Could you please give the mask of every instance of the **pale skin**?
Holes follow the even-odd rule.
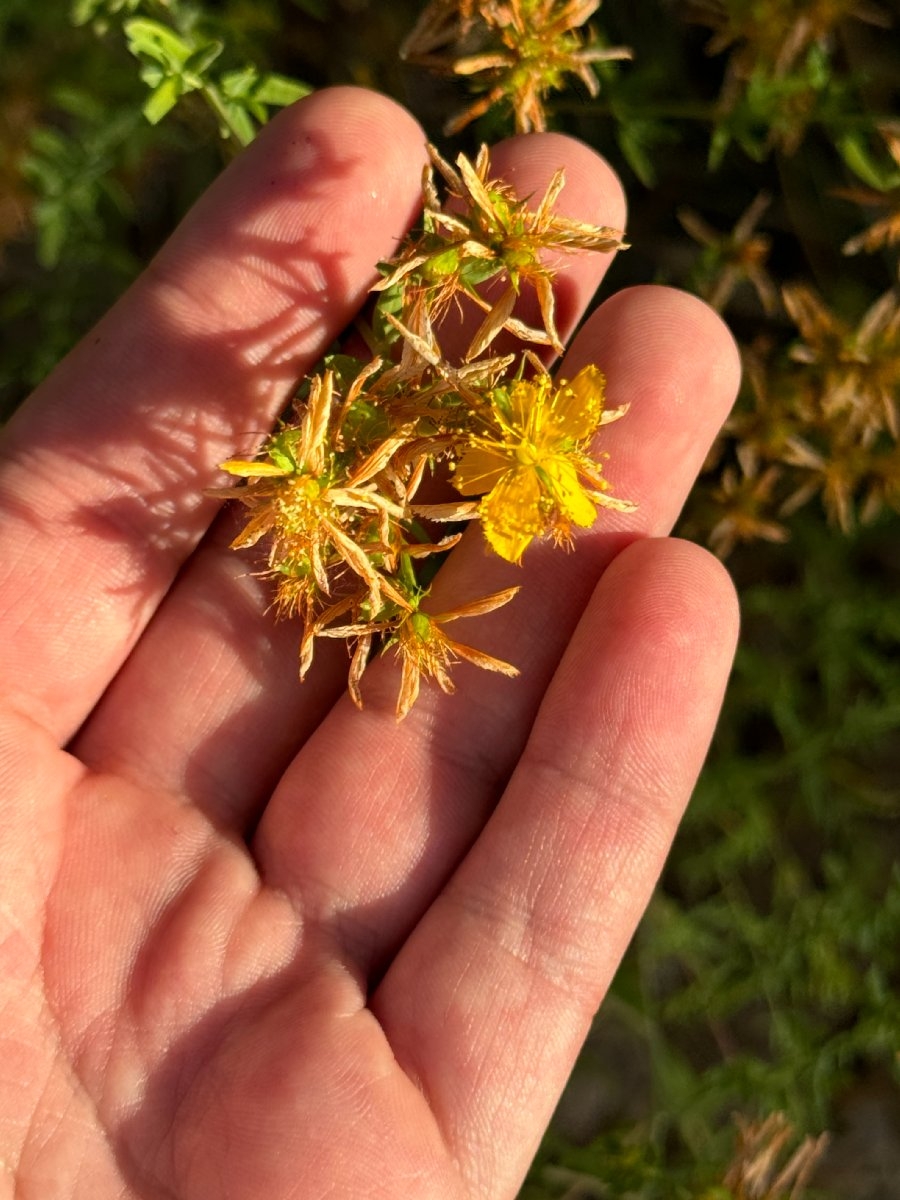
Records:
[[[409,116],[385,98],[345,88],[321,93],[279,116],[214,185],[140,280],[13,419],[0,447],[0,862],[0,1200],[400,1200],[501,1200],[515,1195],[600,1002],[650,896],[711,738],[736,641],[736,601],[724,570],[703,549],[666,537],[737,390],[738,356],[720,318],[693,297],[654,286],[610,296],[578,334],[560,366],[568,378],[590,361],[607,373],[610,405],[631,403],[629,415],[603,432],[615,494],[638,502],[635,513],[605,513],[572,554],[532,546],[521,569],[488,557],[476,529],[454,551],[437,584],[436,612],[518,582],[524,589],[508,608],[449,628],[453,635],[522,668],[516,681],[461,664],[453,697],[427,686],[406,721],[394,720],[398,664],[382,658],[366,672],[362,713],[342,695],[347,653],[328,643],[306,684],[296,681],[297,628],[271,622],[266,585],[226,546],[239,518],[205,495],[223,458],[253,450],[293,385],[350,320],[416,210],[424,136]],[[584,146],[553,133],[502,143],[493,163],[524,194],[540,194],[559,165],[569,173],[559,211],[601,224],[624,224],[623,195],[609,168]],[[560,282],[559,328],[570,331],[610,263],[609,255],[575,255]]]

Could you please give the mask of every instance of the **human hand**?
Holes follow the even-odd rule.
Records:
[[[485,554],[475,529],[452,554],[435,587],[439,608],[524,581],[514,604],[474,623],[466,639],[522,668],[518,681],[459,666],[456,696],[428,688],[404,723],[394,719],[398,666],[387,656],[366,672],[362,713],[342,697],[346,652],[326,645],[307,684],[296,683],[297,628],[268,618],[266,587],[228,547],[237,518],[203,496],[220,462],[272,425],[294,383],[349,321],[416,209],[424,138],[406,113],[378,96],[341,88],[317,94],[277,118],[204,197],[147,272],[9,424],[0,452],[0,748],[2,871],[0,878],[0,1194],[31,1200],[272,1200],[373,1197],[448,1200],[514,1196],[605,990],[646,904],[709,742],[733,651],[737,615],[731,587],[718,563],[699,548],[665,538],[733,397],[739,372],[733,343],[716,315],[694,298],[658,287],[635,288],[608,299],[580,332],[563,361],[567,377],[592,360],[605,371],[611,407],[630,401],[629,417],[603,432],[616,494],[638,502],[636,513],[605,513],[570,556],[532,546],[521,569]],[[624,225],[622,195],[609,169],[587,148],[555,134],[503,142],[492,162],[525,195],[541,192],[559,165],[569,174],[559,209],[597,223]],[[571,328],[609,265],[605,256],[574,255],[559,283],[559,326]]]

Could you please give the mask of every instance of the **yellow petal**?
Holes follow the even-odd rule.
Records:
[[[360,681],[368,663],[372,641],[372,635],[368,633],[361,636],[358,640],[355,647],[348,677],[348,691],[353,702],[359,710],[363,708],[363,701],[360,689]]]
[[[542,509],[543,492],[536,470],[530,466],[522,466],[507,473],[483,500],[480,509],[484,533],[487,541],[498,555],[511,562],[518,563],[530,542],[545,530],[546,522]]]
[[[291,474],[290,470],[272,463],[266,462],[235,459],[230,459],[220,464],[220,469],[237,476],[244,477],[282,477]]]
[[[542,460],[538,471],[544,479],[548,491],[562,514],[579,526],[586,527],[592,525],[596,517],[596,506],[580,483],[575,467],[569,460],[561,456],[557,456]]]
[[[601,421],[605,388],[605,376],[595,365],[589,365],[581,370],[571,381],[560,386],[553,403],[554,423],[560,434],[575,441],[585,440],[594,433]]]
[[[497,451],[482,447],[473,447],[466,450],[456,466],[452,480],[454,486],[463,496],[482,495],[488,492],[498,484],[504,474],[509,471],[514,460]]]
[[[512,426],[521,431],[534,431],[537,425],[541,424],[546,412],[544,401],[547,393],[552,386],[549,376],[544,374],[531,381],[517,380],[508,389],[508,404]]]

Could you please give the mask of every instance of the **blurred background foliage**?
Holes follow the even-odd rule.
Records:
[[[730,694],[709,763],[658,892],[604,1007],[522,1197],[763,1200],[806,1194],[865,1200],[900,1198],[900,570],[900,286],[900,10],[894,0],[606,0],[601,10],[589,0],[129,0],[0,0],[0,414],[8,414],[136,275],[193,200],[275,109],[316,87],[347,81],[383,90],[407,104],[446,154],[542,124],[574,134],[607,155],[627,183],[631,250],[616,257],[608,287],[658,281],[696,291],[726,315],[746,359],[743,393],[683,517],[681,531],[727,557],[743,598],[744,632]]]

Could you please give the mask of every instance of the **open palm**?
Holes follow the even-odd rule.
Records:
[[[303,687],[296,682],[297,628],[270,623],[265,585],[228,548],[234,517],[203,496],[224,457],[253,450],[297,380],[348,322],[416,210],[424,138],[407,114],[375,95],[342,88],[317,94],[280,116],[210,190],[139,282],[9,424],[0,456],[0,840],[0,1195],[30,1200],[282,1200],[327,1197],[496,1198],[514,1196],[606,987],[650,894],[709,741],[734,645],[736,609],[726,575],[703,550],[665,538],[736,389],[737,357],[719,318],[692,297],[652,286],[611,297],[586,324],[565,357],[565,375],[596,361],[608,376],[609,403],[632,411],[604,434],[616,494],[639,502],[634,514],[605,514],[570,557],[533,546],[520,569],[487,556],[475,529],[452,554],[435,587],[440,610],[519,581],[525,587],[510,607],[474,621],[465,638],[522,669],[517,681],[459,666],[456,695],[427,690],[404,723],[393,718],[398,668],[386,657],[366,673],[362,714],[341,695],[347,664],[344,649],[330,644]],[[540,194],[559,165],[569,172],[561,210],[596,223],[624,224],[622,195],[608,168],[586,147],[554,134],[501,144],[492,161],[523,195]],[[609,263],[603,256],[574,255],[559,283],[559,326],[572,329]]]

